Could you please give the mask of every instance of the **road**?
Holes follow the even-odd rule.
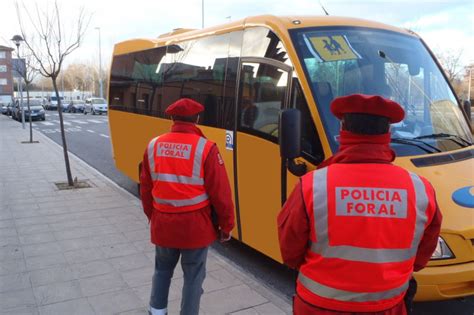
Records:
[[[98,115],[94,116],[90,115],[64,113],[64,120],[67,137],[68,150],[131,193],[137,196],[137,187],[135,183],[118,171],[115,167],[112,156],[107,116]],[[290,298],[294,291],[294,285],[295,273],[287,268],[260,254],[246,246],[234,241],[223,245],[216,243],[213,247],[230,258],[269,286],[274,287]],[[474,315],[474,297],[465,299],[437,302],[416,303],[414,315],[443,315],[447,314],[464,315]],[[43,133],[57,143],[61,144],[58,112],[47,111],[46,121],[34,122],[34,129]]]

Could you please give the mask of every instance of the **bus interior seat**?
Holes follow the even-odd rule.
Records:
[[[319,105],[324,108],[329,108],[330,104],[333,99],[333,95],[331,86],[329,82],[323,81],[318,81],[320,82],[315,82],[315,88],[317,92],[317,100],[320,104]]]
[[[332,90],[331,84],[326,81],[320,81],[315,83],[315,89],[317,93],[317,99],[319,110],[321,114],[321,118],[324,119],[324,117],[332,117],[335,121],[336,119],[330,112],[330,105],[334,97]],[[327,126],[330,132],[328,133],[335,136],[339,134],[340,127],[339,123],[334,123],[334,120],[331,124],[331,119],[327,119]]]
[[[263,102],[274,101],[279,99],[279,94],[277,88],[275,84],[271,82],[256,82],[254,85],[255,96],[256,95],[259,102]]]

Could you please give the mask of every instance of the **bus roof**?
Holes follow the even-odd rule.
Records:
[[[163,34],[154,39],[132,39],[117,43],[114,49],[114,55],[124,54],[129,52],[138,51],[171,44],[175,42],[217,34],[221,34],[254,26],[265,26],[277,32],[282,30],[320,26],[348,26],[363,27],[381,29],[397,32],[413,36],[414,34],[408,30],[369,20],[345,17],[329,16],[283,16],[262,15],[258,16],[254,16],[231,22],[202,29],[184,29],[178,28],[171,32]]]

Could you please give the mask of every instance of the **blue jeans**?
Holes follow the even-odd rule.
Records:
[[[206,271],[205,267],[207,258],[208,247],[196,249],[185,249],[167,248],[156,246],[155,263],[155,269],[152,281],[152,288],[150,302],[150,306],[156,309],[163,309],[167,307],[169,290],[174,270],[181,254],[181,265],[184,275],[184,283],[182,291],[181,311],[180,315],[190,315],[199,313],[200,298],[203,292],[202,285],[206,275]]]

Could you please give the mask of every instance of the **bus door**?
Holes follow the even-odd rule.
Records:
[[[265,58],[242,58],[240,64],[238,105],[237,110],[237,131],[234,140],[235,149],[234,160],[237,188],[236,194],[239,231],[239,238],[246,244],[271,257],[280,257],[278,245],[276,218],[281,206],[281,161],[279,153],[278,136],[278,124],[280,111],[288,106],[289,93],[291,81],[291,67],[283,63]]]

